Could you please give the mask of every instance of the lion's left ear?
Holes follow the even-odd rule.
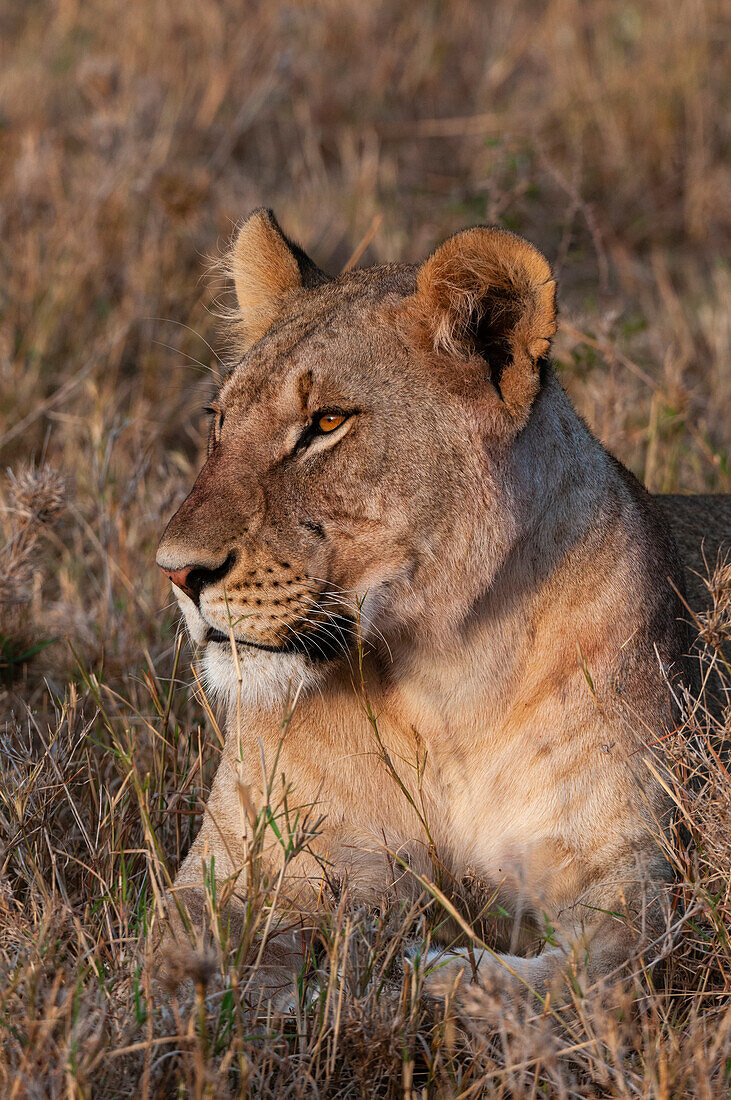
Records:
[[[425,327],[434,350],[458,358],[480,355],[489,367],[488,376],[510,413],[519,420],[526,415],[540,387],[540,362],[549,352],[550,340],[556,329],[555,283],[548,262],[540,252],[525,240],[506,230],[484,227],[477,227],[456,234],[439,247],[418,270],[415,302],[423,331]]]
[[[228,265],[233,277],[246,342],[249,347],[263,336],[275,322],[288,296],[299,289],[308,289],[328,281],[327,277],[313,262],[300,247],[286,237],[271,210],[260,208],[252,212],[237,233],[228,257]]]

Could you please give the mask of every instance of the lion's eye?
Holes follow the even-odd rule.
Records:
[[[295,446],[294,451],[296,453],[304,450],[323,436],[333,433],[340,427],[349,423],[357,415],[357,410],[347,411],[342,411],[335,409],[321,409],[313,413],[310,420],[303,430]],[[337,442],[341,435],[337,435],[333,442]]]
[[[348,418],[346,415],[333,413],[326,413],[319,416],[316,421],[317,430],[323,433],[328,433],[333,431],[345,422]]]

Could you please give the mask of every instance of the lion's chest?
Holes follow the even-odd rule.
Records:
[[[484,716],[480,722],[452,722],[421,711],[418,726],[403,706],[398,712],[384,705],[364,722],[362,710],[356,720],[324,723],[305,741],[295,736],[288,742],[283,763],[294,786],[326,816],[322,841],[330,859],[355,883],[377,890],[380,877],[391,873],[395,864],[433,878],[433,852],[457,883],[473,875],[501,888],[502,897],[533,892],[545,900],[563,897],[574,874],[572,868],[583,790],[575,756],[568,744],[549,737],[536,738],[530,729],[504,740]]]

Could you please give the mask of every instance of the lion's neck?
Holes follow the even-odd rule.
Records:
[[[393,663],[389,675],[392,691],[398,689],[413,702],[415,710],[428,705],[468,724],[476,714],[483,723],[486,707],[497,714],[509,706],[529,662],[540,647],[539,622],[546,623],[546,601],[571,606],[566,563],[581,576],[583,558],[588,569],[592,553],[587,540],[600,515],[612,510],[615,493],[622,492],[614,464],[574,411],[558,381],[551,375],[531,417],[500,475],[508,489],[510,505],[509,540],[500,547],[500,560],[487,556],[473,586],[479,591],[451,630],[410,634],[392,645]]]

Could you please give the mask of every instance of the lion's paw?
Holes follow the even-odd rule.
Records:
[[[459,987],[466,986],[475,976],[477,961],[466,949],[447,950],[442,948],[430,948],[424,953],[418,948],[412,948],[405,955],[405,963],[423,974],[423,990],[429,997],[442,998],[453,993]]]

